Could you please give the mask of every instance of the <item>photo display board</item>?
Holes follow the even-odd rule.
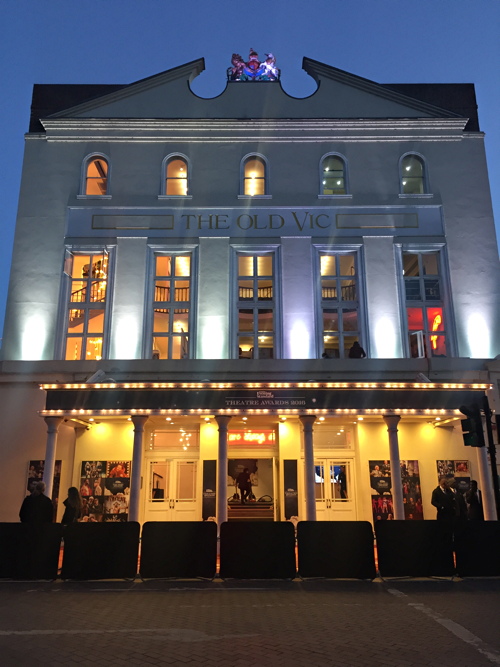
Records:
[[[369,461],[370,481],[372,492],[371,498],[373,521],[388,520],[394,520],[394,509],[392,493],[392,478],[390,461],[375,460],[377,461]],[[418,460],[400,460],[400,476],[403,495],[404,511],[406,520],[423,520],[423,510]]]
[[[28,463],[27,483],[26,488],[29,494],[33,491],[34,485],[38,482],[43,480],[45,461],[43,460],[33,460]],[[51,499],[54,507],[54,522],[56,518],[59,497],[62,460],[55,460],[52,493]]]
[[[440,477],[444,476],[448,478],[449,482],[455,481],[455,487],[461,494],[468,492],[470,489],[470,482],[471,478],[469,461],[463,460],[436,460],[438,481]]]
[[[118,522],[128,521],[128,514],[130,487],[130,476],[131,462],[118,460],[106,461],[81,461],[81,473],[79,490],[82,498],[82,521],[99,522],[103,521]]]

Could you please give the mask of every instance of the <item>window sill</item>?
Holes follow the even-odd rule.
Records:
[[[263,200],[268,199],[272,199],[272,195],[244,195],[240,194],[237,198],[239,199],[243,199],[248,200],[246,199],[252,200],[256,200],[258,199]]]
[[[326,195],[319,194],[317,199],[352,199],[353,195],[352,194]]]
[[[112,196],[110,195],[84,195],[80,194],[75,197],[79,200],[111,200]]]
[[[194,197],[191,195],[158,195],[158,200],[190,200]]]
[[[431,193],[415,194],[405,194],[401,193],[397,196],[401,199],[416,198],[425,199],[429,199],[434,197],[435,196]]]

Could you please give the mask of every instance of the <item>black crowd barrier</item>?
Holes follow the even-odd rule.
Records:
[[[220,536],[220,577],[225,578],[254,579],[293,579],[296,573],[294,525],[290,522],[226,522],[221,525]]]
[[[53,579],[57,578],[62,532],[62,526],[58,524],[45,523],[40,525],[25,523],[0,523],[0,577],[7,578],[36,580],[37,579]]]
[[[496,521],[467,521],[455,534],[456,567],[458,575],[462,577],[471,576],[500,576],[500,523]]]
[[[373,532],[371,523],[363,521],[300,521],[297,527],[298,557],[298,571],[301,577],[353,578],[362,579],[372,579],[376,577],[376,572],[374,555]]]
[[[137,572],[140,524],[136,522],[113,523],[115,522],[93,523],[72,523],[64,528],[64,551],[61,578],[66,579],[76,579],[80,580],[93,579],[124,578],[134,578]]]
[[[407,576],[416,577],[450,577],[455,574],[452,533],[448,526],[439,521],[406,521],[399,520],[395,521],[379,521],[375,523],[375,530],[377,547],[379,571],[382,577],[403,577]]]
[[[145,578],[194,578],[198,577],[213,578],[216,572],[217,548],[217,525],[214,521],[204,522],[196,522],[146,522],[142,529],[140,567],[140,575]]]

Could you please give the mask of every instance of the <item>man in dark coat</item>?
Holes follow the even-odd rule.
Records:
[[[248,468],[244,468],[243,472],[240,472],[237,478],[237,485],[240,491],[241,497],[241,502],[243,505],[251,492],[252,488],[251,482],[250,473]]]
[[[482,497],[481,493],[478,489],[477,481],[471,480],[470,486],[470,490],[466,494],[466,500],[468,504],[468,520],[484,520],[484,515],[482,501]]]
[[[457,511],[455,499],[455,495],[450,488],[447,477],[441,476],[439,479],[439,486],[432,491],[431,504],[437,508],[437,520],[449,522],[451,525],[457,515]]]
[[[44,493],[46,486],[42,480],[36,483],[32,493],[24,499],[19,514],[21,522],[26,523],[42,523],[53,522],[54,512],[54,508],[51,500]]]

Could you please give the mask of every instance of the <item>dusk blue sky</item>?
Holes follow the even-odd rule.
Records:
[[[272,51],[282,72],[282,86],[292,96],[304,96],[314,92],[315,83],[301,68],[304,55],[380,83],[475,83],[481,130],[486,133],[486,147],[498,235],[500,219],[500,0],[335,0],[274,0],[270,2],[252,2],[181,0],[0,0],[0,25],[1,85],[0,120],[2,131],[0,249],[0,328],[2,332],[24,146],[24,134],[28,128],[32,87],[34,83],[87,83],[126,84],[204,56],[206,69],[194,82],[192,90],[203,97],[214,97],[225,88],[225,74],[233,51],[246,58],[251,46],[260,54]]]

